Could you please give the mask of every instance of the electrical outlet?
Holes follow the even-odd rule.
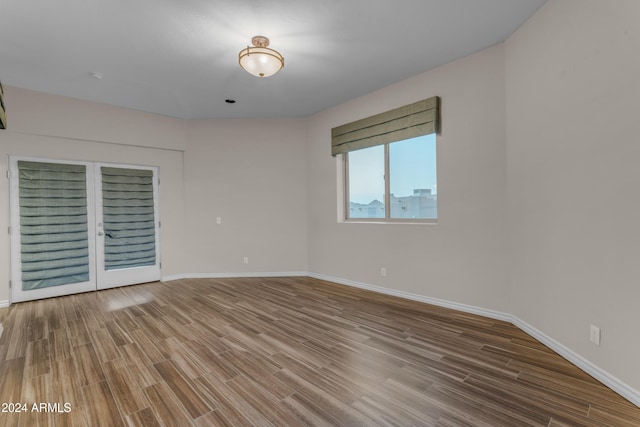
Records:
[[[387,271],[385,267],[381,267],[380,272],[381,277],[386,277],[387,275]]]
[[[600,328],[594,325],[590,325],[590,341],[599,346],[600,344],[601,332]]]
[[[244,257],[243,259],[243,263],[246,264],[250,263],[249,262],[249,258],[248,257]]]
[[[221,217],[216,217],[216,224],[219,225],[220,225],[222,221]]]

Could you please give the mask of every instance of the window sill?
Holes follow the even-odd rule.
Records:
[[[438,220],[416,220],[410,221],[402,219],[394,220],[375,220],[353,219],[347,219],[343,220],[339,220],[338,223],[349,224],[366,224],[389,225],[438,225]]]

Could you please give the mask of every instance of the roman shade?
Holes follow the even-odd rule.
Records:
[[[156,263],[155,220],[154,203],[153,172],[149,170],[144,170],[108,167],[101,167],[103,204],[105,270],[111,270],[153,265]]]
[[[436,96],[421,101],[353,122],[333,128],[332,133],[331,152],[333,156],[351,151],[399,141],[433,133],[440,133],[440,98]]]
[[[18,161],[19,183],[20,235],[20,250],[23,291],[74,283],[89,281],[89,251],[88,244],[86,169],[84,165],[43,163],[39,162]]]

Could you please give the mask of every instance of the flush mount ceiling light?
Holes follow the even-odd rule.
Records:
[[[239,63],[241,67],[254,76],[263,77],[271,76],[275,74],[284,67],[284,58],[280,53],[272,49],[268,48],[269,44],[269,39],[263,36],[256,36],[252,38],[253,47],[248,47],[240,51],[239,56]]]

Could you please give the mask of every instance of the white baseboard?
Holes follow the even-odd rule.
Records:
[[[9,307],[10,304],[8,300],[0,300],[0,308],[4,308]]]
[[[561,356],[635,405],[640,407],[640,392],[606,371],[595,365],[557,341],[522,320],[511,314],[429,297],[391,289],[340,278],[313,273],[308,273],[310,277],[385,294],[453,309],[511,323],[526,333],[542,343]]]
[[[335,277],[314,273],[309,273],[308,276],[314,278],[372,291],[407,299],[439,306],[486,317],[511,322],[511,315],[497,311],[473,306],[434,298],[402,291],[395,290],[387,288]]]
[[[238,272],[236,273],[190,273],[175,275],[163,276],[161,280],[164,281],[168,281],[192,278],[240,278],[247,277],[245,278],[274,277],[303,277],[308,276],[308,272]]]
[[[310,272],[261,272],[251,273],[243,272],[241,273],[198,273],[174,275],[163,277],[162,281],[167,281],[191,278],[224,278],[247,277],[284,277],[305,276],[358,288],[443,307],[511,323],[542,343],[579,368],[640,408],[640,391],[636,390],[606,371],[595,365],[562,344],[512,314],[425,296],[341,278]]]
[[[572,350],[525,322],[515,316],[511,316],[512,318],[511,323],[548,347],[573,364],[635,405],[640,407],[640,391],[633,388],[616,377],[587,360]]]

